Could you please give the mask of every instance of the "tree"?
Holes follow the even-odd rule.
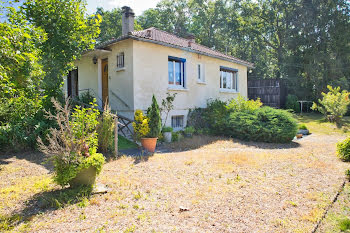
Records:
[[[23,6],[23,11],[30,22],[34,25],[43,29],[47,35],[47,39],[40,47],[43,52],[42,57],[42,62],[44,70],[46,74],[43,87],[49,96],[59,96],[61,92],[60,86],[63,80],[63,76],[67,74],[68,71],[74,67],[73,62],[80,57],[84,51],[94,48],[95,42],[95,38],[100,34],[99,25],[101,20],[99,16],[92,16],[88,18],[86,14],[86,3],[82,0],[68,0],[64,1],[58,0],[27,0]]]
[[[188,5],[187,0],[176,0],[172,1],[168,0],[163,0],[159,3],[155,9],[150,9],[145,11],[142,16],[139,17],[138,20],[143,28],[152,27],[157,27],[162,30],[181,36],[187,36],[189,32],[190,22],[191,17]]]
[[[42,29],[30,24],[25,20],[24,16],[13,8],[10,7],[6,9],[9,12],[7,16],[9,21],[0,22],[0,77],[0,98],[10,98],[16,95],[32,94],[39,89],[39,86],[44,74],[40,63],[41,55],[40,45],[45,42],[46,36]]]
[[[152,138],[155,138],[159,136],[161,132],[161,119],[159,107],[156,99],[154,95],[152,97],[152,105],[148,108],[147,112],[147,116],[149,120],[149,131],[148,136]]]
[[[327,87],[329,91],[328,93],[322,93],[323,98],[318,100],[319,104],[315,103],[313,103],[312,109],[317,110],[324,114],[327,118],[329,120],[332,122],[336,122],[338,127],[339,125],[340,127],[342,117],[346,113],[348,109],[348,105],[350,104],[349,95],[350,94],[347,90],[340,91],[340,87],[333,88],[333,87],[328,85]]]
[[[169,94],[171,93],[167,92],[167,95],[165,99],[162,99],[162,101],[160,111],[164,116],[165,114],[164,122],[162,127],[166,127],[165,126],[166,123],[170,112],[174,107],[173,103],[177,94],[178,93]]]
[[[100,33],[97,39],[98,43],[101,43],[106,41],[112,38],[117,38],[121,36],[122,34],[122,10],[119,8],[115,8],[110,11],[106,11],[102,8],[97,8],[95,15],[100,15],[102,20],[100,26]],[[142,28],[135,19],[134,25],[134,29],[137,30],[142,30]]]

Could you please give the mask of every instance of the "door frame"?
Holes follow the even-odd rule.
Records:
[[[102,87],[101,85],[102,93],[102,108],[104,107],[106,100],[108,103],[109,99],[109,83],[108,66],[108,58],[104,58],[106,59],[102,59],[101,64],[101,71]],[[107,65],[107,70],[105,70],[105,65]],[[106,77],[104,77],[105,72],[107,72]]]

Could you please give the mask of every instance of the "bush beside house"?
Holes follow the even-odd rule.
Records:
[[[288,142],[292,140],[296,134],[297,130],[297,124],[289,113],[282,110],[276,109],[269,107],[263,107],[251,112],[242,111],[238,112],[234,112],[230,114],[229,119],[227,126],[227,130],[226,135],[246,140],[276,143],[284,143]]]
[[[239,95],[238,98],[234,99],[227,103],[219,100],[212,100],[208,102],[208,107],[205,109],[196,109],[190,112],[189,117],[189,125],[194,127],[198,131],[206,131],[202,129],[206,126],[211,134],[228,136],[245,140],[280,143],[285,143],[291,141],[294,137],[297,131],[297,124],[290,113],[284,110],[276,109],[269,107],[262,107],[262,104],[260,100],[246,100]],[[202,115],[202,120],[197,120],[193,118],[200,118]]]

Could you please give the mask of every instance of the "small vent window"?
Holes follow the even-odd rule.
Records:
[[[176,116],[172,116],[172,123],[171,121],[172,128],[176,129],[180,129],[184,127],[184,117],[183,115],[180,115]]]
[[[122,52],[118,54],[117,57],[117,68],[123,68],[125,67],[124,58],[124,52]]]

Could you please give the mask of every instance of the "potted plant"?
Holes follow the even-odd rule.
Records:
[[[308,135],[309,134],[309,130],[307,128],[305,124],[302,124],[298,126],[298,130],[297,134]]]
[[[149,120],[147,116],[145,116],[142,110],[136,110],[134,116],[134,120],[136,120],[132,123],[136,139],[138,141],[142,143],[142,139],[147,137],[148,134],[150,130],[149,127]],[[143,141],[145,141],[144,139]]]
[[[84,108],[77,106],[71,115],[71,110],[68,100],[63,108],[57,101],[53,100],[56,111],[56,116],[48,112],[48,118],[56,120],[58,128],[51,128],[47,138],[48,143],[44,144],[40,137],[38,140],[39,149],[53,160],[55,174],[54,179],[59,185],[64,186],[68,184],[72,187],[76,186],[85,185],[92,186],[95,182],[96,177],[101,171],[105,160],[103,154],[97,153],[98,141],[96,130],[98,123],[98,119],[99,111],[93,107],[88,108]]]
[[[191,127],[186,127],[184,130],[185,137],[192,137],[195,130],[194,127],[190,126]]]
[[[152,105],[148,108],[147,112],[147,116],[144,116],[142,110],[135,110],[135,122],[133,122],[134,131],[135,131],[136,138],[140,141],[143,148],[152,153],[155,151],[157,140],[160,134],[161,130],[161,119],[160,114],[159,107],[154,95],[153,94],[152,101]]]
[[[172,136],[173,128],[171,127],[163,127],[163,130],[162,130],[165,142],[169,142],[168,143],[172,141]]]

